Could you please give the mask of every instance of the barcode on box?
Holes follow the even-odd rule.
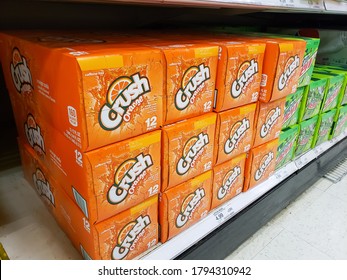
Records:
[[[78,193],[74,187],[72,187],[73,194],[76,202],[77,204],[83,212],[87,219],[88,217],[89,219],[88,213],[87,204],[84,198]]]
[[[82,256],[85,260],[92,260],[92,259],[85,250],[81,244],[80,247],[80,248]]]

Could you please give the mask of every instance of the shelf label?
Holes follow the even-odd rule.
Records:
[[[281,6],[290,7],[294,7],[295,5],[294,0],[279,0],[279,5]]]
[[[289,176],[288,169],[287,171],[286,166],[284,166],[284,167],[276,171],[274,175],[276,179],[277,180],[281,181],[285,178]]]
[[[213,214],[215,218],[215,219],[219,224],[223,223],[231,217],[234,213],[235,212],[230,202],[229,202],[218,208]]]
[[[300,169],[308,163],[314,158],[315,158],[315,156],[313,157],[311,156],[315,154],[310,151],[308,151],[308,152],[299,157],[296,161],[295,159],[295,163],[298,169]]]

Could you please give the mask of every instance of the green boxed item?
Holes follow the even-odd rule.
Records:
[[[333,127],[334,120],[336,115],[337,109],[333,109],[333,110],[327,112],[319,115],[318,123],[317,124],[315,133],[311,148],[313,148],[323,143],[324,142],[328,141],[330,135]]]
[[[338,66],[322,65],[318,65],[318,69],[323,69],[327,72],[328,72],[345,75],[344,76],[344,82],[341,88],[339,95],[338,104],[337,106],[341,106],[347,104],[347,67]]]
[[[305,88],[298,88],[296,92],[287,96],[286,99],[284,111],[284,116],[282,128],[283,129],[298,123],[301,102]]]
[[[311,147],[316,126],[318,119],[318,115],[316,116],[300,123],[300,130],[297,143],[295,154],[296,157],[308,151]]]
[[[321,78],[328,78],[328,87],[325,93],[325,94],[321,109],[321,112],[326,112],[337,107],[339,96],[340,91],[344,82],[344,75],[342,74],[338,74],[314,69],[314,77]]]
[[[347,105],[338,107],[334,122],[333,130],[331,134],[330,139],[334,138],[338,136],[347,129]]]
[[[303,96],[299,116],[299,122],[301,122],[319,114],[320,110],[325,94],[327,88],[328,78],[317,78],[313,73],[309,86],[306,87]]]
[[[279,136],[279,142],[277,150],[276,163],[276,170],[282,167],[288,163],[293,159],[295,150],[296,142],[299,135],[299,125],[295,125],[286,129],[282,130]]]

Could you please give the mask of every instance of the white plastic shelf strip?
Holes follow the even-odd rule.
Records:
[[[326,7],[330,7],[330,9],[339,13],[347,13],[347,9],[345,5],[339,4],[339,1],[329,0],[129,0],[64,0],[68,2],[78,2],[82,3],[85,2],[119,4],[138,4],[166,6],[189,7],[227,8],[241,8],[256,9],[274,11],[282,11],[295,12],[322,13],[327,12]],[[327,6],[324,2],[328,2]]]
[[[178,235],[163,244],[160,244],[150,251],[142,255],[141,259],[148,260],[164,260],[173,259],[195,244],[200,240],[216,229],[222,224],[251,204],[292,174],[313,160],[347,136],[347,130],[339,136],[318,146],[304,154],[277,171],[270,177],[267,180],[246,192],[238,195],[229,201],[209,213],[206,217]]]

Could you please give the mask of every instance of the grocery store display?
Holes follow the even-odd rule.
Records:
[[[282,167],[288,163],[294,158],[294,154],[298,137],[299,135],[299,125],[294,125],[291,127],[289,127],[281,131],[278,144],[276,160],[276,166],[275,168],[276,170]]]
[[[316,66],[312,72],[319,40],[315,39],[260,33],[248,34],[204,34],[197,32],[193,34],[166,33],[150,31],[135,35],[125,32],[96,33],[92,32],[14,32],[0,34],[1,60],[18,130],[18,138],[25,177],[35,189],[80,253],[87,259],[134,259],[160,242],[164,244],[208,215],[211,210],[221,209],[239,194],[255,187],[270,177],[273,173],[310,149],[342,133],[347,126],[346,92],[347,72],[341,67]]]

